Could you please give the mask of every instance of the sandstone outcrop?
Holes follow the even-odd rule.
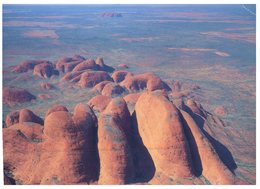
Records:
[[[136,116],[138,125],[138,129],[144,145],[148,150],[152,158],[155,165],[156,170],[161,171],[170,176],[174,178],[185,177],[192,177],[192,166],[190,156],[190,151],[184,131],[180,117],[180,112],[161,92],[151,93],[146,92],[141,95],[138,100],[135,106]]]
[[[79,103],[74,110],[74,115],[73,115],[66,111],[56,111],[48,115],[44,121],[44,127],[34,123],[33,124],[29,123],[16,124],[3,130],[4,136],[4,158],[5,172],[12,172],[14,179],[22,184],[70,184],[84,182],[89,183],[94,182],[98,179],[99,161],[98,163],[97,146],[96,119],[94,114],[90,107]]]
[[[76,71],[91,70],[98,70],[99,68],[99,67],[95,62],[93,59],[88,59],[84,61],[75,66],[73,70],[72,71],[72,72]]]
[[[56,69],[57,69],[65,73],[72,71],[74,68],[76,66],[81,62],[85,60],[85,58],[81,56],[77,55],[76,55],[72,57],[65,57],[58,60],[56,64]]]
[[[99,118],[98,135],[99,140],[98,145],[100,161],[100,169],[99,184],[125,184],[129,183],[133,180],[134,176],[133,161],[129,142],[127,136],[129,130],[130,124],[130,115],[125,102],[122,98],[116,98],[111,100],[111,101],[107,107],[102,113]]]
[[[111,100],[111,98],[107,96],[102,95],[98,95],[96,96],[95,96],[88,101],[88,105],[94,110],[101,112],[105,109]]]
[[[48,63],[43,63],[36,65],[34,68],[33,75],[34,75],[45,78],[49,78],[53,75],[58,75],[57,71],[54,70],[54,66],[52,64]]]
[[[60,111],[64,111],[68,112],[68,110],[65,106],[57,104],[58,105],[55,105],[48,109],[45,115],[45,117],[46,117],[52,113],[55,112]]]
[[[190,115],[186,112],[181,110],[182,115],[185,121],[188,128],[187,129],[188,136],[187,137],[190,143],[193,160],[195,166],[195,170],[198,172],[202,171],[202,175],[206,177],[210,182],[212,184],[234,184],[235,181],[234,176],[232,173],[224,164],[220,159],[217,154],[213,147],[200,129],[199,127]]]
[[[130,91],[137,91],[147,89],[148,91],[161,90],[166,90],[166,91],[170,90],[169,86],[165,83],[156,75],[152,73],[145,73],[141,74],[135,75],[131,77],[127,77],[119,84],[124,87]]]
[[[43,125],[43,119],[42,119],[38,116],[34,114],[31,110],[27,109],[22,109],[19,111],[10,112],[6,117],[6,126],[8,127],[17,123],[30,122],[37,123],[41,125]]]
[[[36,65],[41,64],[51,64],[51,62],[46,60],[27,60],[22,62],[18,65],[13,67],[12,72],[20,73],[30,71],[28,70],[33,70]]]
[[[14,125],[14,124],[19,122],[19,111],[13,111],[15,112],[11,112],[7,114],[5,124],[6,122],[6,127],[8,127],[12,125]]]
[[[112,77],[115,83],[116,81],[118,83],[122,81],[128,76],[132,76],[134,75],[130,72],[126,71],[118,70],[119,71],[115,71],[112,75]]]
[[[43,119],[42,119],[33,113],[31,110],[27,109],[21,109],[19,112],[19,123],[28,122],[32,122],[37,123],[41,125],[43,125]]]
[[[119,85],[115,83],[111,83],[113,82],[106,84],[103,89],[101,93],[102,95],[112,97],[119,95],[125,92],[125,89]]]
[[[81,87],[84,88],[88,87],[92,87],[99,83],[103,81],[112,81],[112,79],[108,73],[103,71],[87,71],[83,73],[80,78],[79,82],[78,82]]]

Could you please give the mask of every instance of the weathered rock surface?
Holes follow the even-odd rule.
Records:
[[[210,143],[191,116],[186,112],[181,110],[182,115],[185,121],[188,128],[188,139],[191,147],[191,151],[193,156],[193,161],[195,166],[195,170],[198,172],[202,171],[202,175],[206,177],[212,184],[234,184],[235,181],[234,176],[231,172],[223,163],[218,156],[218,155],[211,144]]]
[[[125,92],[125,89],[119,85],[115,83],[111,83],[113,82],[106,84],[103,89],[101,93],[102,95],[111,97],[119,95]]]
[[[21,109],[19,113],[19,123],[28,122],[32,122],[37,123],[41,125],[43,125],[43,119],[42,119],[33,113],[31,110],[27,109]]]
[[[53,75],[58,75],[58,72],[54,70],[54,65],[50,63],[40,63],[42,64],[37,64],[34,68],[33,75],[34,75],[45,78],[49,78]]]
[[[44,127],[34,124],[25,123],[21,125],[17,124],[3,130],[4,136],[4,163],[6,172],[12,172],[14,179],[22,184],[70,184],[84,182],[90,183],[96,181],[98,177],[99,164],[98,160],[96,140],[97,140],[96,121],[95,115],[89,106],[81,104],[78,104],[74,110],[74,115],[71,114],[65,111],[57,111],[52,113],[47,116],[44,122]],[[44,128],[42,135],[38,128]]]
[[[132,76],[134,75],[130,72],[126,71],[118,70],[119,71],[115,71],[112,75],[113,80],[118,83],[122,81],[128,76]]]
[[[65,57],[58,60],[56,64],[56,69],[57,69],[65,73],[72,71],[74,68],[76,66],[81,62],[85,60],[85,58],[79,55],[76,55],[72,57]]]
[[[134,179],[133,161],[129,142],[127,136],[129,130],[130,124],[130,115],[125,102],[122,98],[116,98],[111,100],[111,101],[105,110],[104,110],[99,118],[98,139],[99,137],[98,145],[100,161],[100,169],[99,184],[123,184],[130,183]]]
[[[12,72],[20,73],[30,71],[28,70],[33,70],[36,65],[41,64],[51,64],[51,62],[46,60],[27,60],[22,62],[18,65],[13,67]]]
[[[26,90],[21,88],[8,86],[3,88],[3,102],[4,104],[15,103],[21,103],[30,101],[34,99],[36,99],[37,98]]]
[[[95,96],[91,99],[89,100],[88,105],[94,110],[101,112],[105,109],[111,100],[111,98],[107,96],[102,95],[99,95]]]
[[[101,94],[102,91],[106,84],[107,85],[109,83],[113,82],[111,81],[103,81],[99,83],[93,87],[92,91],[97,92]]]
[[[98,70],[99,68],[99,67],[95,62],[93,59],[88,59],[84,61],[75,66],[73,70],[72,71],[72,72],[76,71],[91,70]]]
[[[99,57],[96,59],[96,63],[99,67],[99,71],[100,70],[108,72],[113,72],[115,69],[112,67],[105,64],[103,58]]]
[[[145,146],[148,150],[151,155],[157,171],[161,171],[170,176],[174,178],[187,177],[192,177],[192,166],[190,156],[190,151],[184,131],[180,117],[180,113],[176,107],[160,92],[157,91],[153,93],[143,93],[139,98],[135,106],[136,116],[138,125],[138,129],[141,137]]]
[[[137,91],[147,89],[148,91],[161,90],[166,90],[166,91],[170,90],[169,86],[165,83],[156,75],[152,73],[145,73],[143,74],[135,75],[131,77],[127,77],[119,84],[124,87],[130,91]]]
[[[103,81],[112,81],[112,79],[108,73],[103,71],[87,71],[83,73],[80,78],[79,82],[78,82],[81,87],[84,88],[88,87],[92,87],[99,83]]]
[[[13,111],[15,112],[11,112],[7,114],[5,124],[6,122],[6,127],[8,127],[12,125],[14,125],[14,124],[19,122],[19,111]]]
[[[55,105],[48,109],[45,115],[45,118],[49,115],[54,112],[60,111],[64,111],[68,112],[68,110],[65,106],[57,104],[58,105]]]
[[[192,112],[197,114],[205,118],[207,114],[206,113],[201,105],[197,103],[193,100],[192,99],[188,99],[186,103],[189,108],[190,108]]]

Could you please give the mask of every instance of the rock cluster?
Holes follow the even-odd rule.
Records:
[[[33,62],[26,62],[20,65],[15,69],[21,72],[25,70],[34,69],[34,74],[47,78],[51,77],[55,69],[65,73],[61,80],[73,83],[83,88],[91,88],[92,99],[87,102],[77,104],[71,113],[65,106],[58,104],[52,106],[46,111],[44,120],[28,109],[10,112],[5,119],[6,128],[3,128],[4,170],[6,184],[63,184],[113,184],[152,183],[160,175],[170,180],[175,180],[179,183],[184,184],[193,179],[199,180],[204,178],[212,184],[236,184],[236,177],[222,161],[212,143],[213,136],[205,130],[198,120],[213,119],[217,125],[217,120],[189,95],[193,90],[197,90],[197,86],[185,86],[179,82],[167,83],[154,73],[133,74],[127,71],[117,70],[105,64],[102,58],[92,59],[86,59],[78,54],[71,58],[63,58],[58,60],[55,65],[51,63],[39,61]],[[30,101],[36,97],[25,90],[12,87],[5,87],[3,91],[3,103]],[[45,82],[40,84],[42,89],[54,89],[53,85]],[[189,89],[189,94],[179,95]]]

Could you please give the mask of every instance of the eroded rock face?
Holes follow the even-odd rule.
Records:
[[[32,112],[31,110],[27,109],[21,109],[19,113],[19,123],[28,122],[32,122],[37,123],[41,125],[43,125],[43,120]]]
[[[133,76],[133,74],[131,72],[119,70],[120,71],[115,71],[112,75],[113,80],[118,83],[122,81],[128,76]]]
[[[56,64],[56,69],[57,69],[65,73],[72,71],[74,68],[76,66],[81,62],[85,60],[85,58],[81,56],[77,55],[76,55],[72,57],[65,57],[58,60]]]
[[[90,70],[88,69],[93,70],[98,70],[99,68],[98,66],[93,59],[90,59],[86,60],[80,63],[76,66],[74,68],[72,71],[75,72],[73,71],[77,71]]]
[[[33,75],[34,75],[45,78],[49,78],[53,75],[57,75],[58,73],[54,70],[54,66],[52,64],[48,63],[43,63],[36,65],[34,68]]]
[[[45,115],[45,117],[46,117],[52,113],[55,112],[59,111],[63,111],[68,112],[68,110],[65,106],[57,104],[58,105],[55,105],[48,109]]]
[[[123,97],[127,104],[129,110],[131,114],[133,113],[135,109],[135,105],[137,101],[141,94],[142,93],[133,93],[129,94]]]
[[[145,73],[143,74],[135,75],[131,77],[127,77],[119,84],[124,87],[130,91],[137,91],[147,89],[148,91],[161,90],[170,90],[169,86],[165,83],[156,75],[152,73]]]
[[[41,64],[51,64],[51,62],[46,60],[28,60],[21,62],[19,65],[15,66],[12,70],[12,72],[20,73],[30,71],[28,70],[33,70],[36,65]]]
[[[113,82],[111,81],[103,81],[99,83],[93,87],[92,91],[98,92],[101,93],[103,89],[107,84]]]
[[[111,101],[107,107],[102,113],[98,121],[99,125],[98,134],[99,141],[98,142],[98,146],[100,161],[100,169],[99,184],[124,184],[128,183],[132,181],[134,177],[133,163],[131,151],[130,147],[129,142],[126,135],[130,125],[130,115],[125,102],[122,98],[116,98]]]
[[[105,64],[103,58],[99,57],[96,59],[96,63],[99,67],[99,71],[100,70],[108,72],[113,72],[115,69],[112,67]]]
[[[19,130],[21,133],[21,134],[25,136],[29,141],[37,143],[42,141],[43,139],[43,126],[44,125],[33,122],[20,122],[11,126],[9,129],[15,130]]]
[[[103,71],[86,71],[88,72],[84,72],[81,76],[79,81],[79,85],[84,88],[88,87],[92,87],[99,83],[103,81],[112,81],[112,79],[108,73]]]
[[[201,170],[202,175],[206,177],[210,182],[212,184],[234,184],[235,180],[234,176],[231,172],[224,164],[220,159],[214,148],[205,136],[191,116],[186,112],[181,110],[181,113],[187,125],[189,133],[187,137],[189,141],[191,148],[191,152],[192,152],[195,171],[200,172]]]
[[[113,82],[106,84],[103,89],[101,93],[102,95],[111,97],[119,95],[125,92],[125,89],[119,85],[115,83],[111,83]]]
[[[25,122],[22,124],[16,124],[3,130],[4,136],[4,163],[6,172],[12,172],[15,180],[19,180],[20,184],[73,184],[81,182],[85,182],[89,183],[98,180],[98,175],[99,165],[97,151],[96,124],[96,119],[94,114],[90,107],[79,103],[74,110],[74,115],[73,115],[66,111],[57,111],[52,113],[47,116],[44,122],[44,127],[34,123],[33,124]]]
[[[64,75],[61,80],[63,81],[78,82],[80,79],[82,73],[84,73],[84,71],[76,71],[72,72],[69,72]]]
[[[3,100],[4,104],[15,103],[21,103],[30,101],[34,99],[36,99],[37,98],[26,90],[21,88],[8,86],[3,88]]]
[[[10,112],[6,117],[6,126],[8,127],[17,123],[30,122],[37,123],[41,125],[43,125],[43,120],[38,116],[34,114],[31,110],[27,109],[22,109],[19,111]]]
[[[7,114],[5,124],[6,122],[6,127],[8,127],[14,124],[19,122],[19,111],[13,111],[15,112],[11,112]]]
[[[189,99],[188,99],[186,103],[189,108],[190,108],[192,112],[197,114],[203,117],[206,117],[206,113],[201,105],[194,101],[195,100]]]
[[[102,95],[98,95],[89,100],[88,105],[94,110],[101,112],[105,109],[111,100],[111,98],[107,96]]]
[[[212,184],[236,184],[234,174],[227,168],[226,163],[222,156],[218,156],[219,150],[209,137],[215,133],[210,132],[210,126],[225,126],[222,120],[217,116],[207,113],[199,103],[193,100],[193,90],[198,90],[198,86],[185,84],[178,81],[166,80],[170,87],[156,75],[152,73],[135,74],[122,70],[114,71],[114,68],[105,64],[102,58],[98,58],[94,61],[77,55],[70,58],[61,58],[55,65],[55,69],[51,62],[46,61],[26,62],[13,68],[18,72],[23,72],[34,69],[37,76],[48,78],[56,68],[65,73],[61,80],[72,82],[69,87],[93,87],[90,91],[92,95],[96,95],[86,104],[81,103],[76,105],[72,114],[64,105],[55,105],[46,112],[45,121],[28,109],[11,112],[6,116],[5,124],[7,128],[3,128],[5,182],[13,181],[19,184],[82,184],[86,183],[113,184],[144,183],[156,184],[175,183],[204,183],[202,177],[207,179]],[[12,87],[4,87],[3,102],[8,103],[26,102],[36,98],[24,89]],[[41,88],[49,90],[55,87],[48,83],[40,83]],[[37,95],[37,100],[52,97],[45,92]],[[216,109],[215,113],[221,116],[224,111],[221,107]],[[195,118],[199,118],[204,122],[200,125]],[[122,98],[113,98],[120,95],[126,95]],[[52,71],[48,70],[50,64]],[[171,179],[175,182],[167,182]]]
[[[148,150],[152,158],[155,165],[156,170],[161,171],[168,175],[172,176],[173,178],[188,177],[192,176],[192,168],[190,156],[190,152],[188,144],[185,135],[180,117],[180,114],[178,110],[164,95],[157,91],[156,93],[143,93],[139,98],[135,106],[136,116],[138,125],[138,129],[141,137],[145,146]]]

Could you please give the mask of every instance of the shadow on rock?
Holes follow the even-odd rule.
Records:
[[[200,128],[203,133],[207,138],[210,142],[216,151],[219,157],[222,161],[233,174],[234,172],[234,171],[237,167],[237,166],[231,153],[226,146],[214,138],[206,131],[205,132],[204,125],[205,121],[202,117],[198,115],[193,113],[191,109],[189,107],[185,106],[184,110],[188,113],[189,113],[196,123]]]
[[[132,137],[131,147],[132,149],[134,159],[135,171],[135,181],[136,183],[143,182],[149,182],[153,177],[155,173],[155,166],[151,156],[148,151],[146,147],[144,145],[141,136],[139,135],[138,126],[136,118],[136,113],[134,112],[131,117],[132,125],[132,132],[130,133],[133,133],[131,137]]]

